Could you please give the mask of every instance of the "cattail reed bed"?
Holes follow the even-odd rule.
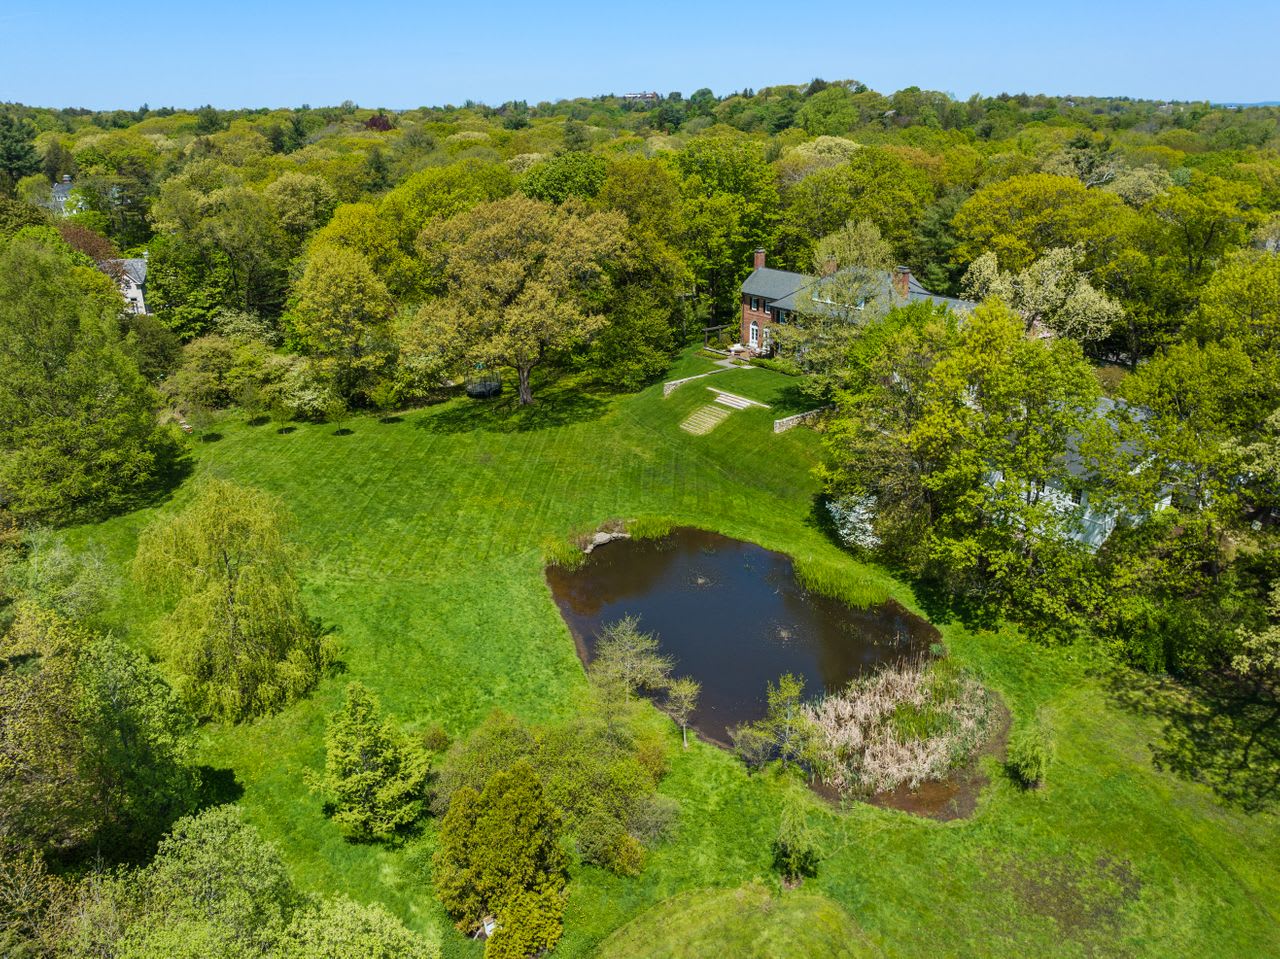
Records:
[[[949,660],[916,655],[855,679],[840,691],[826,694],[804,707],[818,731],[819,760],[815,765],[819,782],[843,795],[868,795],[897,788],[904,784],[913,789],[925,782],[944,778],[953,770],[969,761],[987,739],[998,711],[998,701],[976,679]]]

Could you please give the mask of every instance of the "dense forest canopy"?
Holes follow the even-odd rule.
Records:
[[[524,431],[557,421],[546,395],[562,379],[600,405],[660,380],[678,355],[739,340],[743,282],[756,263],[824,278],[764,359],[823,418],[812,525],[831,543],[909,583],[945,617],[975,630],[1012,622],[1035,643],[1075,650],[1134,689],[1153,674],[1215,701],[1243,733],[1243,771],[1214,787],[1249,812],[1275,805],[1280,778],[1280,107],[1017,94],[959,99],[913,87],[885,95],[851,80],[715,94],[710,90],[392,110],[358,107],[97,111],[0,104],[0,868],[0,944],[36,955],[436,955],[382,907],[301,893],[278,852],[234,806],[220,806],[194,757],[200,725],[247,723],[297,707],[329,682],[343,651],[313,614],[307,555],[295,547],[291,512],[315,523],[311,508],[216,477],[183,485],[199,443],[232,415],[287,436],[302,423],[336,424],[431,405],[502,376],[515,390],[506,415]],[[499,713],[454,742],[441,728],[406,730],[359,681],[327,721],[318,801],[350,841],[397,848],[433,814],[431,855],[416,851],[452,920],[469,933],[505,915],[486,955],[533,956],[561,939],[568,889],[586,863],[615,883],[640,874],[679,814],[660,788],[668,763],[635,691],[660,689],[682,734],[700,691],[628,620],[613,673],[597,663],[580,716],[533,724]],[[148,594],[151,635],[115,637],[107,610],[121,589],[100,554],[70,552],[55,532],[166,501],[137,520],[136,556],[114,564]],[[754,766],[781,759],[815,774],[795,678],[785,675],[770,690],[767,720],[740,730]],[[814,875],[819,854],[791,805],[773,851],[786,883]],[[1047,776],[1040,719],[1020,726],[1011,761],[1028,790]],[[943,301],[903,304],[882,292],[885,275],[917,283]],[[129,308],[121,292],[145,291],[146,309]]]

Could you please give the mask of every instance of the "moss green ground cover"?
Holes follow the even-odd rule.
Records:
[[[345,668],[302,704],[249,726],[207,728],[203,759],[233,774],[251,819],[282,847],[300,886],[381,901],[459,956],[478,956],[480,947],[457,936],[433,898],[422,864],[429,859],[430,829],[416,848],[394,850],[344,842],[303,780],[323,763],[323,722],[350,677],[366,683],[412,729],[439,723],[459,735],[497,706],[536,721],[573,712],[585,693],[585,677],[541,575],[542,544],[618,517],[664,517],[742,537],[846,573],[852,593],[893,596],[918,609],[911,592],[882,571],[857,564],[828,543],[813,517],[818,439],[806,428],[773,435],[772,418],[806,408],[791,378],[749,369],[690,383],[665,400],[657,386],[637,396],[609,397],[547,387],[534,409],[522,411],[456,400],[388,422],[358,418],[343,437],[330,426],[301,426],[289,433],[229,420],[217,426],[222,439],[196,444],[195,471],[259,485],[284,497],[297,519],[308,603],[341,642]],[[941,624],[952,654],[1002,694],[1017,718],[1042,708],[1057,732],[1057,758],[1045,790],[1023,794],[996,770],[973,819],[943,824],[858,804],[843,814],[814,804],[829,853],[818,878],[778,902],[779,944],[805,911],[846,918],[863,931],[857,947],[890,955],[1225,956],[1274,954],[1280,941],[1280,830],[1274,817],[1250,816],[1218,805],[1208,790],[1153,769],[1148,746],[1160,733],[1153,719],[1121,710],[1073,654],[1031,645],[1013,636]],[[621,926],[676,909],[715,914],[713,890],[738,888],[757,876],[770,883],[769,852],[785,782],[748,774],[727,754],[699,743],[683,755],[671,728],[672,768],[663,788],[683,805],[677,836],[656,851],[642,877],[626,880],[592,868],[576,869],[559,957],[593,956]],[[779,407],[736,412],[706,437],[684,434],[676,425],[707,399],[706,382]],[[147,510],[74,532],[76,539],[101,543],[122,566],[131,558],[138,530],[155,511]],[[145,647],[156,607],[129,587],[107,618]],[[751,910],[716,935],[728,940],[769,920]],[[712,368],[691,356],[672,370],[673,378]],[[842,955],[805,944],[796,955]],[[182,503],[182,489],[160,510]]]

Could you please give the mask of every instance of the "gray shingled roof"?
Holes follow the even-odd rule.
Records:
[[[144,258],[130,258],[119,260],[112,260],[107,262],[114,264],[118,264],[121,268],[137,285],[141,286],[145,284],[148,266],[148,261]]]
[[[753,271],[742,285],[742,294],[762,297],[770,301],[769,305],[782,310],[795,311],[810,302],[807,293],[817,284],[821,284],[824,280],[802,274],[768,268],[761,268]],[[935,294],[923,287],[913,276],[909,277],[907,295],[905,299],[899,296],[893,282],[893,274],[885,272],[881,278],[882,296],[896,305],[915,302],[930,301],[957,311],[971,310],[976,304],[965,300]]]
[[[754,270],[742,284],[742,293],[751,296],[757,296],[772,300],[779,300],[794,293],[813,282],[813,278],[802,274],[764,267]]]

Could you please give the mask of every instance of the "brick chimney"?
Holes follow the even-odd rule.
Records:
[[[892,280],[895,293],[898,298],[904,300],[908,297],[911,277],[911,271],[909,267],[905,266],[897,266],[894,270]]]
[[[764,268],[766,263],[766,252],[763,247],[759,247],[754,252],[754,269],[758,270]]]

